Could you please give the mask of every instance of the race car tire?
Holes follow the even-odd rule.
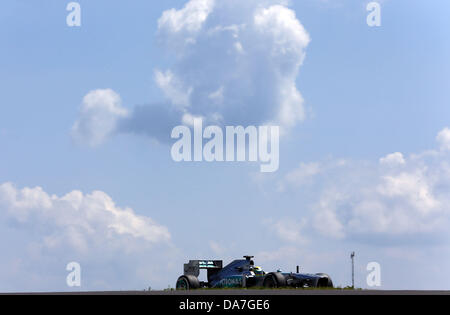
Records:
[[[200,288],[200,283],[197,277],[196,277],[192,275],[185,275],[179,277],[176,284],[176,290],[194,290]]]
[[[326,287],[333,288],[333,283],[330,276],[328,274],[322,273],[318,273],[315,275],[319,276],[326,277],[327,281],[326,282],[324,278],[320,279],[319,280],[319,281],[317,285],[319,287]]]
[[[278,272],[273,272],[266,275],[263,282],[263,286],[266,288],[275,288],[286,287],[287,284],[285,276],[282,273]]]

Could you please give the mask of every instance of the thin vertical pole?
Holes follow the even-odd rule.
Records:
[[[354,262],[355,252],[353,252],[351,253],[352,267],[352,287],[354,290],[355,285],[354,287]]]

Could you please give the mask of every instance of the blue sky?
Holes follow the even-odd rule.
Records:
[[[66,263],[77,260],[83,267],[82,289],[124,289],[163,288],[173,284],[182,271],[182,262],[198,257],[230,259],[253,253],[264,268],[293,269],[299,263],[306,272],[329,272],[339,286],[349,285],[349,253],[357,251],[357,285],[365,288],[366,264],[374,260],[381,264],[383,288],[448,289],[448,278],[439,273],[448,265],[450,245],[447,229],[450,217],[450,201],[446,193],[450,187],[449,155],[450,97],[450,45],[447,1],[382,0],[382,27],[369,27],[366,23],[368,1],[323,0],[263,1],[150,1],[81,1],[82,27],[67,27],[66,1],[5,1],[0,12],[0,89],[2,97],[0,109],[0,185],[1,252],[0,291],[65,290]],[[293,84],[304,101],[289,95],[289,106],[304,109],[305,115],[291,122],[277,121],[287,129],[280,141],[280,170],[274,174],[260,174],[259,166],[249,163],[173,163],[169,145],[155,135],[171,125],[150,110],[144,117],[136,109],[177,107],[177,95],[192,83],[194,92],[188,101],[193,114],[209,114],[209,108],[202,95],[213,91],[210,85],[223,82],[226,92],[222,102],[226,123],[266,123],[285,101],[279,96],[284,87]],[[86,94],[104,91],[100,104],[114,93],[121,99],[115,106],[131,114],[128,129],[117,126],[97,145],[89,146],[95,128],[77,138],[72,126],[86,118],[81,111]],[[235,47],[226,31],[210,36],[211,29],[236,25],[252,25],[258,13],[264,18],[258,26],[243,28],[237,33],[247,54],[238,62],[226,52]],[[167,86],[155,79],[156,70],[167,76],[169,70],[182,83]],[[214,3],[209,10],[181,10],[189,5]],[[83,197],[63,198],[72,191],[82,191]],[[287,48],[288,53],[272,56],[270,50]],[[288,69],[279,77],[273,75],[286,63]],[[131,218],[122,216],[127,207],[134,209]],[[231,104],[240,104],[241,115]],[[205,20],[197,19],[206,12]]]

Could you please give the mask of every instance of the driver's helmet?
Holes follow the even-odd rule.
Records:
[[[258,276],[264,275],[264,272],[261,267],[257,266],[256,265],[253,269],[253,271],[257,277]]]

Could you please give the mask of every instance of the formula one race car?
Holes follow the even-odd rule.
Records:
[[[280,271],[267,273],[262,270],[261,267],[255,266],[253,259],[252,261],[253,256],[244,256],[244,259],[233,260],[231,263],[224,267],[222,260],[190,260],[188,264],[184,264],[184,274],[178,278],[176,285],[176,290],[189,290],[203,288],[249,288],[253,287],[280,288],[284,287],[299,288],[334,287],[331,278],[326,274],[321,273],[315,274],[300,274],[297,266],[297,273],[284,273]],[[207,270],[207,282],[199,281],[198,277],[202,269]]]

